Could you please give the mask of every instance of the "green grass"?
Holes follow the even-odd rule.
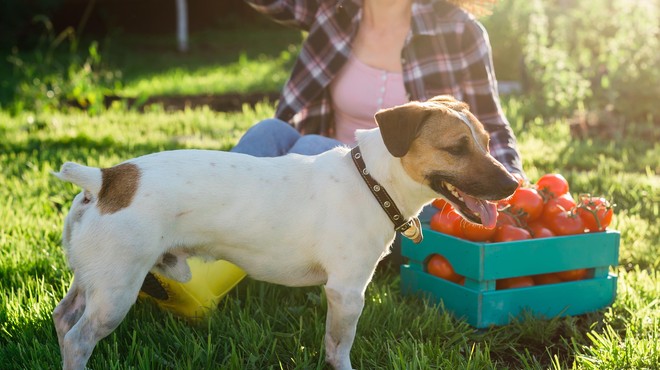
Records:
[[[532,180],[545,172],[559,171],[569,179],[573,193],[588,192],[605,195],[617,204],[613,228],[621,230],[621,251],[617,298],[612,306],[595,313],[546,321],[528,317],[511,325],[477,331],[437,306],[431,306],[420,299],[400,296],[399,277],[394,268],[381,267],[367,292],[367,299],[352,354],[354,366],[365,369],[522,369],[653,369],[660,363],[660,285],[659,171],[660,143],[633,135],[616,142],[572,140],[564,122],[523,121],[521,100],[510,99],[505,108],[520,141],[525,167]],[[0,223],[0,364],[3,369],[49,369],[59,367],[60,356],[50,314],[69,286],[72,277],[59,244],[64,214],[78,188],[58,181],[48,173],[69,160],[106,167],[132,157],[161,150],[184,148],[230,149],[248,126],[273,114],[273,105],[264,104],[235,113],[219,113],[204,109],[165,112],[157,106],[140,113],[125,110],[120,106],[94,117],[77,112],[46,114],[23,113],[13,116],[0,111]],[[239,369],[296,368],[324,368],[322,343],[325,318],[325,298],[320,287],[286,288],[247,279],[226,297],[208,322],[194,326],[159,310],[149,302],[138,302],[117,330],[99,343],[90,361],[89,368],[188,369],[223,368]]]
[[[134,98],[141,102],[151,97],[205,95],[232,93],[276,92],[280,91],[297,54],[303,36],[299,31],[263,22],[254,22],[247,27],[227,19],[211,29],[191,34],[189,53],[178,53],[174,36],[143,36],[115,34],[95,44],[85,38],[72,40],[68,38],[61,39],[53,32],[43,31],[41,46],[33,50],[0,50],[0,108],[14,112],[47,110],[52,111],[64,110],[74,102],[86,106],[92,106],[92,111],[97,113],[105,95]],[[88,45],[98,45],[91,51]]]
[[[237,61],[223,67],[215,66],[210,66],[194,68],[187,68],[175,67],[141,80],[127,82],[122,88],[114,92],[123,97],[158,96],[201,95],[223,94],[236,92],[243,93],[256,91],[261,92],[277,91],[281,87],[288,76],[285,66],[291,59],[291,53],[283,53],[278,58],[271,58],[263,56],[256,59],[248,59],[245,54],[241,55]]]
[[[273,25],[256,23],[253,28],[241,27],[237,31],[234,25],[221,25],[213,29],[193,34],[190,41],[190,49],[188,53],[179,53],[176,49],[173,37],[121,37],[108,40],[104,52],[105,57],[104,62],[107,69],[121,71],[119,77],[120,86],[112,89],[114,94],[126,97],[221,94],[231,92],[244,93],[248,92],[279,91],[288,77],[288,71],[292,64],[302,38],[301,32]]]

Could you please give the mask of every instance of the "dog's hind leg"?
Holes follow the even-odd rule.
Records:
[[[77,294],[84,294],[83,305],[84,309],[82,314],[75,324],[64,336],[62,343],[62,353],[64,368],[73,370],[84,369],[98,341],[110,334],[122,321],[135,301],[142,282],[148,271],[127,271],[116,266],[108,266],[102,271],[98,271],[94,276],[94,281],[87,281],[86,288]]]
[[[350,356],[350,352],[355,336],[357,324],[364,305],[364,291],[360,291],[359,289],[347,288],[354,284],[341,284],[331,285],[330,283],[324,287],[328,304],[328,309],[326,321],[325,345],[326,351],[326,361],[335,369],[351,369]]]
[[[53,312],[52,315],[58,338],[58,342],[61,350],[63,349],[63,341],[64,337],[69,331],[79,320],[85,308],[84,299],[84,294],[79,290],[75,278],[65,297],[60,302]]]

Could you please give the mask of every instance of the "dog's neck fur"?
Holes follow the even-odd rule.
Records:
[[[430,202],[438,196],[430,187],[415,181],[407,174],[401,163],[401,159],[391,155],[385,146],[382,137],[378,128],[369,130],[357,130],[356,135],[357,143],[362,149],[363,157],[367,169],[375,180],[384,186],[394,201],[404,217],[409,218],[418,215],[423,206]]]

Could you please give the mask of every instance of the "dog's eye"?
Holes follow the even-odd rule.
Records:
[[[457,156],[467,154],[468,150],[468,139],[464,137],[458,141],[455,145],[445,148],[446,151],[453,155]]]

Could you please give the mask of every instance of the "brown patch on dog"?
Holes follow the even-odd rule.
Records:
[[[374,115],[377,123],[380,128],[382,138],[387,149],[394,157],[403,157],[408,151],[413,140],[418,136],[419,130],[422,126],[431,112],[420,103],[416,102],[412,102],[402,106],[381,110]]]
[[[471,176],[480,176],[479,167],[493,163],[476,149],[472,135],[468,127],[457,118],[443,110],[433,110],[426,123],[421,129],[417,140],[411,143],[409,152],[402,159],[402,164],[407,173],[414,179],[422,184],[426,182],[427,171],[432,169],[445,171],[453,177],[460,178]],[[479,124],[478,131],[480,138],[484,144],[488,145],[488,134]],[[465,152],[455,156],[451,151],[460,148],[460,144],[466,147]]]
[[[489,135],[477,118],[467,110],[467,105],[445,97],[437,97],[426,103],[419,104],[421,108],[427,111],[425,122],[418,130],[418,136],[411,142],[407,153],[400,159],[404,170],[416,181],[429,186],[437,191],[438,179],[446,181],[467,194],[484,199],[500,199],[507,195],[512,178],[503,166],[488,153]],[[469,123],[464,122],[457,114],[462,114]]]
[[[469,112],[469,107],[466,103],[459,101],[448,95],[441,95],[433,98],[425,102],[411,102],[404,105],[382,110],[376,113],[375,118],[381,130],[381,134],[386,147],[391,154],[396,157],[403,157],[408,151],[413,141],[420,135],[421,129],[429,118],[434,119],[440,116],[450,116],[450,110],[457,112],[463,112],[473,117]]]
[[[135,164],[129,163],[124,163],[113,167],[101,169],[102,173],[102,186],[99,195],[99,199],[97,205],[101,214],[111,214],[129,206],[133,199],[138,188],[140,176],[140,170]]]

